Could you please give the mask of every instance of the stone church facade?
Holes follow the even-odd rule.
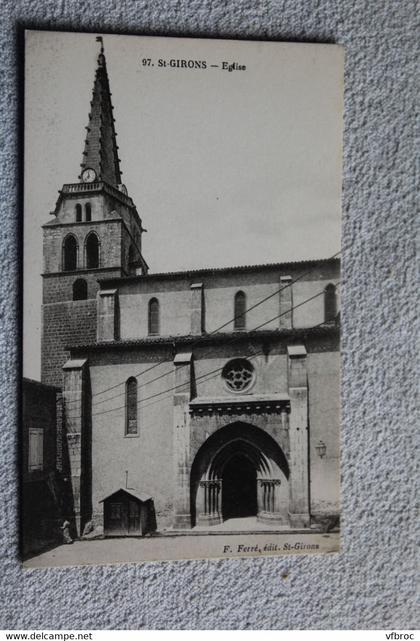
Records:
[[[62,387],[65,455],[72,497],[71,516],[78,536],[88,522],[110,531],[135,535],[139,517],[138,505],[153,505],[157,529],[216,529],[225,520],[251,518],[271,528],[314,528],[339,515],[339,259],[329,259],[164,273],[151,273],[142,253],[142,220],[122,183],[105,55],[100,46],[79,182],[62,185],[52,219],[44,225],[42,383]]]

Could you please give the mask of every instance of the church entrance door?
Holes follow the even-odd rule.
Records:
[[[228,461],[224,467],[222,475],[222,514],[223,520],[253,516],[257,516],[257,473],[254,465],[246,456],[239,454],[234,456]]]

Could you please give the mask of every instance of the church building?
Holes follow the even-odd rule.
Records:
[[[72,500],[70,519],[78,536],[91,527],[110,535],[141,535],[154,530],[201,530],[210,532],[240,522],[242,527],[276,530],[321,529],[327,523],[337,523],[339,512],[339,258],[334,258],[279,263],[153,273],[143,255],[143,224],[135,205],[122,182],[105,54],[100,45],[80,174],[62,187],[50,220],[43,227],[42,383],[63,389],[63,458]]]

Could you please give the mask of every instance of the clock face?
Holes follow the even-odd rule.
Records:
[[[94,169],[90,168],[86,168],[82,173],[82,178],[83,182],[91,182],[95,181],[96,177],[96,173]]]

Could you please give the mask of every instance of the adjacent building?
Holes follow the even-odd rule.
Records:
[[[60,528],[65,510],[65,483],[63,474],[62,411],[61,392],[59,388],[24,378],[22,385],[22,430],[21,434],[22,456],[22,479],[21,492],[22,502],[21,533],[21,548],[24,555],[35,553],[49,544],[55,544],[62,539]]]

